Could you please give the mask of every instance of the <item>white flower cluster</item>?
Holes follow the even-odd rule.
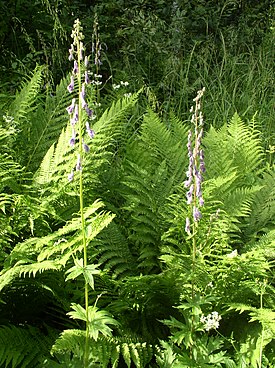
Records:
[[[200,319],[201,323],[205,324],[204,325],[204,329],[207,331],[211,330],[212,329],[217,329],[219,326],[219,321],[221,320],[221,316],[217,313],[219,312],[214,311],[206,316],[202,315],[202,316]]]
[[[115,90],[120,88],[122,86],[126,87],[130,84],[129,83],[128,81],[123,82],[125,81],[120,81],[120,84],[113,84],[113,89],[115,89]]]
[[[132,96],[132,93],[126,93],[125,92],[124,97],[129,98]]]

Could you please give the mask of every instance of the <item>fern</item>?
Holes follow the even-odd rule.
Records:
[[[46,187],[51,185],[55,185],[60,182],[64,185],[65,182],[67,182],[67,175],[71,170],[72,162],[72,158],[69,154],[72,150],[68,143],[71,136],[71,129],[68,123],[66,129],[63,129],[56,144],[52,145],[44,157],[39,168],[34,177],[34,184],[42,187]]]
[[[96,341],[91,339],[89,346],[90,364],[100,363],[101,368],[107,367],[111,362],[111,367],[114,368],[119,367],[120,356],[123,358],[128,368],[130,368],[132,361],[137,368],[143,368],[151,361],[153,354],[153,349],[151,345],[143,342],[135,341],[134,343],[132,336],[128,342],[127,338],[113,337],[109,338],[99,337]],[[77,361],[81,361],[83,353],[83,349],[85,338],[85,331],[79,330],[71,330],[73,329],[64,331],[54,345],[52,351],[57,357],[62,353],[67,355],[72,352],[77,357]]]
[[[157,259],[159,255],[160,236],[162,232],[163,222],[162,212],[164,211],[166,205],[167,199],[173,190],[174,186],[178,184],[184,178],[185,172],[184,164],[187,160],[182,149],[182,143],[186,138],[187,134],[187,130],[180,121],[175,118],[171,117],[169,128],[166,125],[156,114],[149,110],[145,116],[140,131],[140,135],[129,144],[126,153],[127,160],[125,160],[122,193],[125,200],[123,207],[128,226],[129,238],[133,245],[133,251],[139,255],[139,267],[147,272],[155,272],[159,267]]]
[[[134,94],[131,99],[124,98],[116,102],[107,110],[102,115],[94,127],[96,134],[93,141],[87,142],[90,147],[90,152],[85,158],[83,175],[86,186],[84,188],[86,201],[93,201],[104,193],[104,183],[102,183],[102,175],[111,164],[109,161],[115,151],[114,142],[120,138],[124,139],[124,133],[126,133],[125,121],[123,122],[129,111],[136,101],[138,94]],[[73,211],[77,211],[78,201],[76,197],[77,187],[73,184],[68,185],[68,175],[75,165],[76,159],[75,154],[68,143],[71,137],[71,125],[68,123],[61,133],[57,143],[53,143],[44,157],[39,168],[34,177],[34,184],[41,194],[42,200],[49,207],[55,208],[60,217],[62,217],[62,211],[68,211],[69,205],[73,201],[72,211],[63,215],[65,220],[71,216]],[[107,200],[104,201],[107,205]]]
[[[2,326],[0,329],[0,365],[6,367],[10,365],[15,368],[16,367],[24,368],[31,367],[43,367],[42,361],[49,356],[49,350],[55,338],[55,334],[49,329],[47,329],[47,333],[43,334],[39,329],[29,326],[24,327],[8,326]]]
[[[126,238],[123,234],[118,224],[117,225],[114,220],[108,227],[103,230],[94,243],[95,251],[98,258],[98,262],[103,265],[104,269],[105,270],[112,273],[113,277],[118,278],[123,278],[127,275],[132,275],[137,273],[137,267],[136,260],[132,253],[128,242]]]
[[[206,155],[206,195],[209,196],[209,201],[218,200],[222,209],[228,214],[232,224],[231,231],[232,236],[235,238],[240,231],[245,231],[243,218],[250,216],[254,199],[257,195],[261,188],[260,175],[263,168],[263,150],[261,142],[259,138],[259,132],[255,128],[256,124],[252,121],[247,127],[240,119],[236,113],[230,123],[224,126],[218,132],[211,128],[204,139]],[[240,225],[240,219],[242,219],[242,223]]]
[[[40,238],[35,238],[29,239],[22,243],[15,246],[7,260],[8,267],[3,269],[0,275],[0,289],[11,283],[14,279],[21,275],[31,274],[35,276],[36,272],[43,272],[48,269],[55,270],[65,266],[71,257],[73,255],[82,250],[81,235],[79,231],[81,220],[78,216],[54,233]],[[113,216],[107,213],[100,213],[92,217],[93,214],[104,204],[97,202],[90,208],[86,209],[85,213],[87,230],[87,241],[90,242],[96,237],[98,233],[112,221]],[[65,236],[69,236],[67,240]]]
[[[11,105],[8,111],[8,115],[13,117],[16,124],[19,124],[20,129],[22,129],[22,125],[28,121],[28,115],[34,110],[36,101],[37,101],[37,97],[40,91],[41,87],[42,80],[44,68],[42,67],[36,67],[30,80],[25,81],[22,85],[20,92],[17,93],[14,100]]]
[[[247,221],[247,227],[245,231],[245,235],[251,237],[251,238],[256,237],[260,234],[269,230],[273,228],[275,215],[275,191],[274,187],[275,173],[274,167],[269,170],[265,172],[263,176],[259,181],[260,190],[255,194],[253,202],[251,208],[251,213]]]
[[[39,105],[35,112],[32,116],[31,121],[32,125],[31,129],[32,139],[29,149],[29,158],[26,166],[33,171],[38,168],[38,167],[46,153],[53,143],[55,143],[59,136],[63,128],[67,126],[68,116],[66,108],[70,103],[71,97],[67,90],[68,78],[64,78],[58,86],[53,94],[48,94],[44,103],[44,106]]]
[[[31,78],[23,83],[20,91],[16,94],[15,98],[9,107],[7,112],[8,116],[12,117],[13,121],[13,126],[19,131],[17,135],[16,139],[14,143],[15,151],[19,160],[19,162],[24,166],[29,153],[28,150],[33,143],[32,134],[32,118],[33,114],[41,103],[40,99],[40,94],[44,68],[42,67],[36,67]]]
[[[257,368],[261,364],[260,357],[262,354],[262,352],[265,348],[275,337],[275,315],[274,311],[266,308],[259,308],[259,309],[243,304],[231,304],[230,309],[236,310],[240,313],[248,313],[250,317],[251,326],[248,331],[248,333],[244,336],[245,342],[241,338],[240,351],[240,360],[248,364],[253,368]],[[256,325],[255,322],[259,322]]]
[[[234,168],[238,174],[238,184],[244,184],[250,186],[254,184],[255,178],[260,172],[264,157],[262,145],[259,136],[259,132],[254,127],[254,121],[248,127],[243,123],[236,113],[229,124],[223,126],[218,132],[212,127],[204,139],[204,143],[208,154],[206,158],[207,178],[212,178],[221,176],[227,174],[229,169],[229,175]]]

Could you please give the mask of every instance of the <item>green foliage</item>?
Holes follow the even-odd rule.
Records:
[[[132,361],[137,368],[144,368],[153,356],[153,348],[148,344],[137,341],[131,337],[118,338],[99,337],[97,340],[91,340],[89,344],[89,364],[99,364],[103,367],[108,367],[110,363],[112,368],[119,367],[119,364],[122,364],[121,356],[127,367],[130,368]],[[80,364],[83,352],[82,349],[85,337],[85,332],[80,330],[72,330],[72,329],[63,332],[61,337],[56,341],[52,351],[58,358],[60,364],[56,364],[57,367],[63,367],[67,366],[72,367],[79,366],[76,364]],[[68,358],[70,353],[74,353],[73,358]]]
[[[27,328],[14,326],[1,326],[0,331],[0,339],[1,343],[0,354],[0,365],[6,367],[10,366],[15,367],[42,367],[43,358],[49,357],[49,350],[56,336],[56,334],[45,326],[42,327],[47,331],[47,334],[43,333],[37,328],[29,326]]]
[[[117,321],[114,320],[107,311],[102,310],[98,310],[97,306],[89,306],[87,312],[83,307],[75,303],[70,307],[74,310],[68,313],[69,316],[74,319],[79,319],[83,321],[87,320],[88,324],[88,329],[90,337],[96,341],[98,341],[99,333],[106,337],[108,336],[112,336],[112,329],[107,325],[118,325]]]
[[[7,67],[18,68],[18,75],[10,84],[11,91],[18,90],[15,96],[5,91],[0,97],[0,161],[0,263],[0,303],[0,365],[16,367],[82,367],[85,358],[90,366],[114,367],[218,367],[225,368],[268,367],[274,365],[274,195],[272,100],[273,59],[268,15],[271,11],[258,3],[251,9],[244,0],[241,7],[234,1],[188,1],[130,1],[126,8],[124,2],[97,1],[94,5],[65,1],[59,10],[57,1],[45,0],[36,20],[43,19],[43,33],[37,23],[28,26],[22,13],[22,1],[18,6],[18,19],[13,21],[21,25],[20,32],[14,27],[14,37],[22,37],[21,50],[8,60]],[[62,61],[62,71],[57,67],[65,47],[62,42],[68,35],[68,22],[72,13],[85,14],[84,21],[93,33],[90,20],[97,14],[103,64],[101,68],[103,87],[91,87],[86,100],[97,113],[92,125],[96,136],[88,141],[90,151],[83,159],[83,173],[76,172],[74,182],[68,183],[68,174],[75,165],[77,154],[69,145],[71,127],[66,110],[71,98],[67,91],[68,77],[55,88],[50,87],[51,78],[50,65],[54,68],[53,75],[66,74],[67,64]],[[202,189],[205,205],[201,208],[202,218],[190,236],[185,231],[185,217],[190,216],[184,184],[188,162],[186,147],[189,123],[178,118],[186,118],[195,89],[207,86],[205,135],[202,140],[206,169]],[[106,60],[113,74],[109,80],[129,80],[129,90],[110,91]],[[19,87],[17,81],[22,71],[45,57],[47,66],[38,66]],[[215,312],[221,317],[219,324],[208,330],[204,321]],[[83,212],[79,204],[80,175],[83,179]],[[96,300],[93,306],[83,303],[83,280],[85,284],[85,300]],[[88,33],[85,43],[85,52],[95,36]],[[87,247],[87,260],[83,254],[83,236]],[[23,60],[26,44],[32,53]],[[102,107],[95,105],[95,90],[98,103],[100,92]],[[38,52],[37,38],[41,43],[43,55]],[[138,92],[126,96],[122,94],[140,88]],[[35,10],[41,7],[35,3],[29,7]],[[4,4],[6,14],[14,12]],[[0,38],[7,30],[3,26]],[[6,37],[4,47],[8,50]]]

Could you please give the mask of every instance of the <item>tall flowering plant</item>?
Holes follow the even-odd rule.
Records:
[[[82,173],[83,167],[83,156],[88,153],[90,149],[86,142],[87,137],[93,138],[95,133],[93,129],[91,129],[89,121],[93,116],[93,112],[88,106],[86,99],[86,91],[87,87],[90,83],[88,72],[88,65],[89,67],[88,57],[84,55],[85,51],[83,42],[84,38],[80,21],[77,19],[74,24],[72,35],[73,41],[69,50],[69,60],[73,62],[73,68],[69,84],[67,88],[70,93],[74,94],[71,104],[67,109],[70,119],[72,133],[69,144],[76,149],[77,155],[76,163],[68,177],[69,182],[74,180],[74,173],[79,171],[79,189],[80,211],[82,232],[83,252],[83,260],[78,261],[75,266],[70,270],[72,275],[77,275],[83,273],[85,280],[85,310],[80,307],[75,307],[75,312],[70,312],[71,316],[81,319],[86,321],[86,334],[84,358],[84,366],[88,367],[89,352],[90,318],[91,311],[89,305],[89,284],[93,286],[93,275],[100,272],[92,266],[88,266],[87,246],[86,229],[84,213],[83,188],[83,177]],[[73,278],[69,275],[66,279]]]
[[[204,155],[203,150],[201,147],[201,141],[203,134],[203,116],[201,110],[201,99],[204,93],[205,89],[205,88],[199,91],[195,99],[194,97],[195,106],[191,108],[192,117],[191,121],[194,126],[194,132],[190,131],[189,130],[187,147],[188,151],[189,163],[187,174],[187,179],[184,184],[187,189],[186,198],[187,196],[187,203],[189,207],[189,216],[186,217],[186,221],[185,230],[188,235],[194,234],[197,225],[202,216],[200,209],[204,204],[204,201],[201,188],[203,179],[203,173],[205,172]]]
[[[189,130],[187,146],[189,161],[188,169],[186,173],[187,178],[184,185],[187,190],[186,195],[186,199],[189,210],[189,214],[186,218],[185,231],[192,239],[192,250],[191,289],[191,296],[189,310],[189,314],[190,340],[188,345],[190,353],[190,357],[193,356],[195,347],[194,346],[193,338],[198,325],[198,310],[200,310],[201,296],[197,294],[195,289],[196,283],[196,270],[197,254],[196,235],[198,224],[202,216],[201,207],[205,206],[202,191],[203,173],[205,172],[204,155],[201,145],[201,142],[203,134],[203,117],[201,109],[201,100],[206,89],[204,88],[198,91],[197,95],[193,100],[195,104],[192,106],[190,111],[192,114],[191,122],[194,128]]]
[[[203,176],[206,170],[204,160],[204,153],[202,148],[203,126],[203,115],[201,109],[201,100],[206,89],[204,88],[198,91],[197,96],[193,99],[194,105],[190,111],[192,114],[191,122],[192,126],[188,133],[187,148],[187,152],[189,160],[184,186],[186,189],[186,202],[188,207],[187,214],[185,221],[185,231],[187,235],[187,241],[190,241],[191,245],[190,255],[184,255],[184,259],[188,259],[189,263],[185,265],[180,276],[184,281],[184,291],[180,297],[180,302],[177,307],[184,318],[180,321],[172,318],[163,322],[171,328],[172,335],[171,341],[181,347],[177,356],[177,362],[184,367],[190,367],[205,366],[212,361],[214,362],[219,353],[214,352],[221,347],[221,339],[215,336],[210,345],[206,333],[212,330],[217,330],[221,321],[221,317],[217,311],[213,311],[205,315],[203,309],[209,310],[213,302],[214,298],[212,294],[212,283],[205,284],[207,269],[197,249],[197,242],[201,235],[199,232],[199,225],[203,215],[202,209],[204,205],[203,190],[202,191]],[[202,232],[205,227],[201,224],[201,228]],[[202,268],[204,273],[202,278]]]
[[[80,211],[80,220],[81,226],[79,230],[81,235],[76,241],[78,246],[73,254],[74,266],[66,271],[66,281],[73,280],[80,276],[84,279],[84,306],[77,303],[71,303],[71,311],[67,313],[71,318],[79,320],[85,325],[85,329],[71,329],[63,331],[57,342],[53,347],[53,351],[59,351],[60,347],[63,343],[67,346],[71,346],[72,335],[78,347],[75,351],[70,350],[70,359],[72,358],[74,362],[79,362],[80,366],[86,368],[90,367],[97,358],[91,354],[92,347],[100,335],[109,337],[112,336],[112,330],[108,325],[118,325],[117,321],[113,319],[109,312],[98,308],[97,303],[99,295],[93,305],[89,305],[89,292],[90,288],[94,291],[94,276],[101,273],[98,264],[88,264],[88,253],[87,249],[90,242],[100,230],[107,226],[114,216],[109,214],[101,214],[95,215],[91,222],[88,216],[91,216],[94,204],[84,209],[83,178],[83,172],[85,168],[85,156],[90,150],[87,142],[94,137],[95,133],[90,124],[94,116],[93,110],[88,106],[87,99],[88,86],[93,84],[89,79],[88,69],[89,65],[88,58],[85,54],[85,48],[83,42],[84,38],[79,20],[76,20],[73,27],[72,36],[73,41],[69,50],[69,59],[74,64],[70,78],[70,82],[67,88],[72,97],[71,103],[67,108],[70,124],[71,132],[71,136],[68,143],[75,152],[75,163],[70,174],[68,176],[69,182],[74,180],[78,182]],[[82,247],[84,257],[78,259],[75,253],[79,251]],[[83,244],[81,248],[78,243],[78,240]]]

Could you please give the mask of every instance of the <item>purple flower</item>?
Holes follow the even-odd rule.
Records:
[[[73,127],[78,121],[78,116],[79,118],[78,113],[78,104],[75,104],[73,116],[71,120],[70,120]]]
[[[93,110],[89,109],[89,108],[86,104],[85,109],[86,112],[89,118],[90,117],[93,115]]]
[[[187,199],[187,203],[189,206],[192,202],[192,198],[193,200],[192,196],[193,194],[194,186],[193,183],[190,187],[190,188],[186,195]]]
[[[68,57],[69,61],[71,61],[73,60],[73,56],[74,50],[73,44],[72,44],[70,49],[69,50],[69,59]]]
[[[85,84],[83,83],[82,85],[81,94],[83,97],[84,99],[85,97]]]
[[[81,171],[82,170],[81,159],[80,155],[78,155],[76,166],[76,170],[79,171]]]
[[[72,93],[74,89],[74,77],[75,76],[71,75],[71,79],[70,83],[67,88],[70,93]]]
[[[196,176],[196,196],[199,197],[202,195],[201,190],[201,179],[200,181],[199,176]]]
[[[69,175],[68,173],[68,181],[71,182],[73,181],[74,177],[74,173],[73,169]]]
[[[91,139],[94,138],[95,134],[95,131],[90,128],[89,123],[87,120],[86,125],[86,131],[88,135]]]
[[[193,209],[193,218],[195,222],[198,222],[202,216],[201,212],[200,212],[196,206],[194,206]]]
[[[189,179],[184,182],[184,186],[185,188],[189,188],[192,183],[192,176],[191,176],[188,178]]]
[[[82,89],[80,95],[82,104],[82,108],[85,109],[86,109],[87,105],[86,101],[85,100],[85,84],[82,84]]]
[[[201,195],[199,198],[199,204],[201,207],[204,206],[204,201]]]
[[[90,84],[90,80],[88,74],[87,70],[86,72],[85,70],[85,84]]]
[[[71,105],[66,108],[67,112],[70,114],[72,114],[74,110],[75,106],[75,103],[76,99],[74,98],[73,97]]]
[[[72,131],[72,136],[69,142],[69,144],[73,147],[75,144],[76,134],[74,128]]]
[[[74,64],[73,73],[76,74],[78,73],[78,64],[76,60],[74,60]]]
[[[200,159],[200,170],[203,174],[206,170],[205,167],[204,158],[204,154],[203,150],[201,150],[199,151]]]
[[[88,153],[90,150],[89,146],[84,142],[84,139],[83,141],[83,148],[86,153]]]
[[[188,171],[186,173],[187,179],[184,183],[184,186],[187,188],[189,188],[192,182],[193,174],[193,157],[190,157],[189,162]]]
[[[189,216],[188,218],[187,216],[186,221],[185,230],[188,235],[191,235],[190,222]]]

